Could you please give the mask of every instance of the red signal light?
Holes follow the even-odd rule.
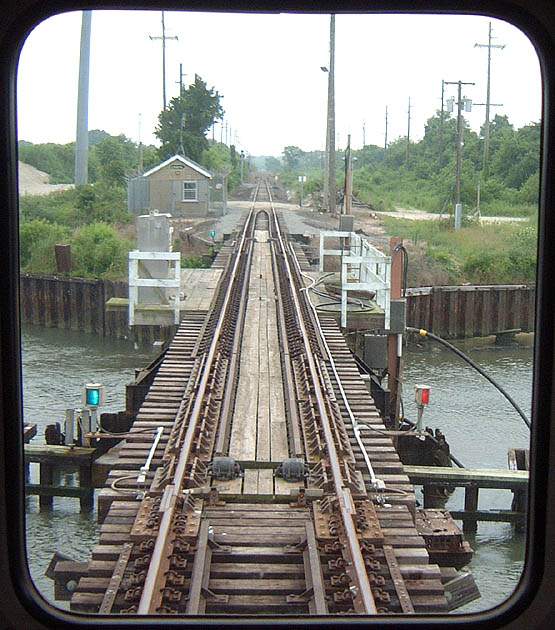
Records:
[[[425,406],[429,404],[430,398],[430,391],[432,389],[428,386],[417,385],[415,388],[415,401],[418,406]]]

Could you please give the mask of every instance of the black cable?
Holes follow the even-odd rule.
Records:
[[[403,286],[402,291],[403,297],[406,297],[406,292],[408,285],[408,271],[409,257],[408,253],[406,249],[402,243],[399,243],[394,249],[394,253],[399,251],[403,252]]]
[[[411,327],[407,327],[407,331],[416,333],[423,337],[427,336],[445,346],[470,365],[499,390],[502,395],[506,398],[521,417],[529,429],[531,429],[531,424],[527,417],[519,406],[503,387],[500,385],[479,366],[469,357],[456,347],[442,338],[426,330]]]

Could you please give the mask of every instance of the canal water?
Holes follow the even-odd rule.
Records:
[[[468,467],[507,467],[507,450],[511,447],[528,447],[528,432],[521,419],[501,395],[479,375],[451,353],[429,346],[425,349],[410,350],[405,357],[405,411],[408,418],[416,419],[412,393],[415,384],[426,384],[432,386],[431,403],[424,416],[425,423],[444,432],[454,454]],[[24,419],[39,426],[36,442],[42,439],[45,425],[62,419],[66,407],[78,407],[83,385],[87,382],[102,382],[106,387],[106,411],[123,410],[125,403],[125,384],[133,380],[135,368],[146,365],[154,356],[155,349],[133,347],[131,342],[100,339],[92,335],[63,331],[28,327],[23,330]],[[27,546],[31,574],[41,594],[53,601],[53,584],[43,573],[57,549],[77,560],[86,560],[98,534],[96,514],[80,514],[77,499],[54,498],[55,508],[51,513],[40,513],[36,496],[27,499]],[[457,611],[468,612],[488,609],[500,603],[511,594],[519,580],[523,564],[525,544],[523,534],[515,534],[510,524],[480,522],[477,534],[469,539],[475,553],[471,568],[482,594],[482,598]],[[485,347],[482,339],[459,345],[505,387],[527,413],[530,408],[532,373],[532,347]],[[504,491],[480,491],[480,506],[490,508],[510,508],[512,494]],[[458,490],[450,497],[447,508],[462,508],[463,494]],[[57,606],[67,608],[66,603],[55,602]]]

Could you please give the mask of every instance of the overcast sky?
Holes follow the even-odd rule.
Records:
[[[195,72],[223,95],[222,103],[236,143],[252,155],[279,155],[285,146],[292,144],[307,150],[324,148],[327,88],[327,75],[319,69],[329,63],[329,15],[236,15],[165,12],[166,34],[180,37],[167,43],[167,99],[178,94],[179,63],[183,64],[186,82],[193,81]],[[336,20],[336,85],[337,147],[343,147],[350,132],[355,149],[362,145],[364,122],[366,143],[383,144],[385,106],[389,107],[389,139],[406,135],[408,96],[412,103],[411,137],[418,140],[423,134],[425,121],[440,107],[441,80],[475,82],[475,86],[465,86],[463,94],[481,104],[486,100],[487,49],[473,47],[476,42],[487,43],[488,19],[475,16],[338,16]],[[142,142],[157,143],[153,134],[162,104],[162,58],[160,41],[151,41],[148,36],[161,34],[161,12],[94,11],[92,21],[89,127],[139,140],[139,117]],[[19,138],[35,142],[70,142],[75,136],[81,13],[73,12],[50,18],[31,32],[21,55],[18,79]],[[492,102],[504,105],[491,111],[503,113],[518,127],[541,118],[541,81],[538,58],[528,38],[510,24],[493,19],[494,43],[504,43],[506,48],[492,51]],[[465,117],[476,131],[484,121],[484,107],[477,106]],[[456,86],[449,86],[445,96],[456,95]]]

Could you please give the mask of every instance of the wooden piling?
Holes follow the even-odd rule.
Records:
[[[465,489],[465,494],[464,507],[467,517],[463,522],[463,532],[466,534],[475,534],[477,530],[477,520],[475,519],[468,518],[473,512],[476,513],[478,509],[479,489],[477,484],[470,484]]]

